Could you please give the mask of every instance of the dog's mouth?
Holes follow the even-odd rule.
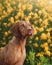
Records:
[[[28,32],[28,36],[33,36],[34,32],[33,30],[32,30]]]
[[[28,35],[31,36],[32,34],[32,32],[29,32]]]

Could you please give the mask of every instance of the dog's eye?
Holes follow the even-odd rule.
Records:
[[[24,31],[25,30],[25,26],[23,25],[21,25],[20,28],[21,31]]]
[[[20,26],[25,27],[25,25],[23,24]]]

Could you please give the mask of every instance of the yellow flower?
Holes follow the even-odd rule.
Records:
[[[7,36],[8,34],[8,32],[3,33]]]
[[[12,1],[12,4],[15,5],[17,3],[14,1]]]
[[[39,65],[41,65],[41,63],[36,64]]]
[[[47,37],[45,33],[42,33],[40,37],[42,40],[46,40],[47,38]]]
[[[44,51],[48,51],[49,49],[49,47],[47,45],[44,49]]]
[[[48,43],[46,42],[45,41],[44,46],[48,46]]]
[[[31,16],[29,14],[28,19],[31,19]]]
[[[0,8],[4,7],[3,6],[1,2],[0,4]]]
[[[42,51],[41,53],[37,53],[36,55],[37,57],[40,56],[40,57],[44,55],[44,53]]]
[[[10,27],[11,25],[11,23],[8,23],[7,26]]]
[[[51,54],[51,52],[49,51],[44,52],[46,53],[46,55],[50,56]]]
[[[7,13],[10,14],[13,10],[13,8],[12,7],[8,7],[7,9]]]
[[[34,30],[34,23],[32,26]]]
[[[31,4],[27,4],[27,10],[30,11],[34,8],[33,7]]]
[[[5,15],[2,15],[1,17],[2,19],[5,18]]]
[[[3,23],[4,26],[8,25],[6,24],[8,23]]]
[[[29,42],[30,43],[32,43],[31,39]]]
[[[49,26],[48,22],[48,19],[45,19],[43,22],[43,24],[47,26],[48,24]]]
[[[10,7],[10,3],[8,3],[7,7]]]
[[[2,47],[0,49],[1,50],[4,48]]]
[[[47,14],[46,13],[45,7],[43,10],[42,8],[43,15]]]
[[[34,24],[37,24],[38,22],[38,20],[36,20],[35,19]]]
[[[39,32],[43,32],[44,30],[44,28],[42,26],[40,29],[39,27]]]
[[[24,12],[22,11],[20,12],[19,13],[18,11],[17,16],[23,18],[24,16]]]
[[[42,23],[43,20],[40,18],[39,21],[40,22]]]
[[[52,47],[52,43],[51,42],[50,47]]]
[[[44,17],[44,19],[47,18],[47,14],[45,14]]]
[[[50,16],[49,15],[49,20],[52,21],[52,17]]]
[[[48,43],[46,41],[45,43],[40,45],[41,48],[44,48],[48,46]]]
[[[10,19],[11,24],[12,23],[14,23],[14,18],[12,16]]]
[[[6,45],[6,42],[2,42],[3,45]]]
[[[44,45],[42,44],[39,46],[42,48],[44,48]]]
[[[26,19],[24,20],[29,21],[29,18],[27,17],[24,18]]]
[[[37,57],[40,56],[40,53],[37,53],[36,55]]]
[[[41,15],[42,13],[41,9],[40,11],[39,9],[38,14]]]
[[[35,27],[34,29],[34,35],[38,34],[37,33],[37,31]]]
[[[6,17],[8,15],[6,11],[4,9],[3,13]]]
[[[21,10],[22,4],[23,3],[19,3],[18,5],[18,9],[19,7]]]
[[[36,47],[38,47],[38,43],[36,43],[32,44]]]
[[[18,15],[16,15],[15,17],[16,21],[18,19]]]
[[[38,14],[36,13],[34,13],[34,15],[33,19],[39,18]]]
[[[11,34],[11,31],[8,31],[8,34]]]
[[[36,30],[40,30],[39,29],[36,25],[35,29],[36,27]]]
[[[33,38],[33,36],[30,36],[31,41]]]
[[[17,2],[21,2],[21,0],[17,0]]]
[[[51,39],[50,38],[46,41],[49,43],[51,43]]]
[[[35,40],[39,40],[38,35],[35,39]]]
[[[52,29],[52,28],[48,28],[47,30],[49,33]]]
[[[26,10],[27,8],[26,9],[26,4],[25,4],[23,5],[22,6],[22,10]]]
[[[50,32],[49,32],[46,34],[48,39],[49,37],[50,39]]]
[[[0,11],[0,15],[4,14],[2,13],[4,12]]]
[[[0,27],[0,32],[2,30]]]
[[[30,16],[35,14],[32,12],[29,13]]]

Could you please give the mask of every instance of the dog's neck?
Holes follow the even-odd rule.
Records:
[[[15,40],[17,44],[24,46],[26,45],[26,38],[21,38],[15,37]]]

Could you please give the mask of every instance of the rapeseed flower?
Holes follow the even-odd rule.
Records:
[[[38,47],[38,44],[36,43],[32,44],[36,47]]]
[[[46,40],[47,39],[47,35],[44,33],[42,33],[40,37],[42,40]]]

